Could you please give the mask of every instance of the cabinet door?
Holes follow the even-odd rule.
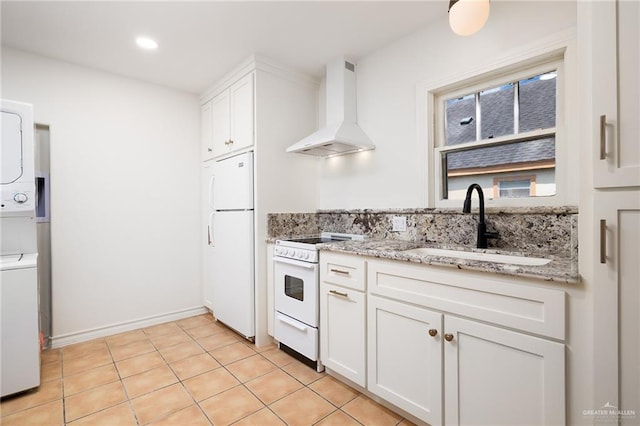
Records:
[[[640,329],[640,313],[638,309],[640,305],[640,290],[639,286],[640,268],[639,256],[640,248],[640,191],[620,191],[606,193],[596,192],[594,200],[594,215],[596,222],[594,229],[595,241],[594,270],[594,321],[595,351],[594,355],[595,373],[595,395],[594,408],[599,409],[608,403],[622,410],[637,410],[640,405]]]
[[[230,137],[230,150],[236,150],[252,146],[254,141],[254,91],[253,74],[249,74],[231,86],[229,93],[230,99],[231,128]]]
[[[320,290],[320,338],[321,360],[324,365],[364,388],[366,384],[366,349],[365,345],[366,323],[365,293],[332,285],[322,282]]]
[[[226,90],[217,96],[211,101],[212,115],[212,136],[213,154],[216,156],[223,154],[229,151],[230,129],[230,120],[229,91]]]
[[[640,20],[640,3],[636,1],[619,1],[592,2],[593,50],[593,77],[594,133],[596,144],[594,176],[595,188],[613,187],[640,186],[640,78],[640,30],[638,24]]]
[[[206,161],[213,158],[213,128],[212,105],[212,101],[209,101],[201,107],[201,147],[202,160]]]
[[[433,425],[442,424],[442,315],[436,312],[402,303],[369,295],[368,302],[368,388],[371,392],[424,421]]]
[[[565,424],[565,368],[564,345],[539,338],[459,318],[446,316],[444,349],[445,365],[445,424],[456,425],[556,425]]]

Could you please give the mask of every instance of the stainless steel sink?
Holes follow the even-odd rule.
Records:
[[[535,266],[542,266],[547,264],[552,260],[543,258],[530,257],[489,253],[477,252],[432,248],[417,248],[403,251],[400,253],[422,256],[437,256],[491,262],[516,265]]]

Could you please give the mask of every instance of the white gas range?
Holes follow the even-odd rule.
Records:
[[[276,240],[276,246],[274,250],[274,289],[275,293],[274,302],[275,307],[274,336],[282,350],[298,358],[319,372],[323,371],[324,367],[319,359],[319,336],[318,332],[319,320],[319,256],[317,244],[350,240],[365,240],[363,235],[332,233],[323,233],[318,237]]]

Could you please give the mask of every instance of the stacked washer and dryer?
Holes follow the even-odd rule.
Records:
[[[0,392],[2,397],[39,386],[40,382],[40,349],[38,319],[38,293],[37,270],[36,201],[34,165],[34,127],[32,105],[1,99],[1,118],[0,183],[0,288],[1,319],[0,350]]]

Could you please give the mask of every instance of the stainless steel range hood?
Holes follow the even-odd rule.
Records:
[[[355,65],[341,58],[328,64],[326,78],[326,126],[289,147],[286,151],[323,157],[348,154],[361,151],[374,149],[375,147],[371,140],[357,124],[356,103],[356,84]]]

